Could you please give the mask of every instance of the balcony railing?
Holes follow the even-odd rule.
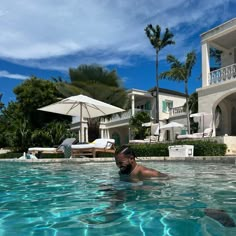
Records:
[[[130,109],[126,111],[121,113],[112,115],[111,117],[105,118],[101,118],[101,122],[112,122],[128,119],[130,119],[132,115],[131,109]],[[135,113],[142,111],[147,112],[151,117],[151,112],[150,110],[136,109],[135,108]]]
[[[178,106],[180,107],[169,108],[169,115],[172,116],[184,114],[186,111],[185,107],[183,106]]]
[[[232,64],[232,65],[227,66],[214,71],[210,72],[209,77],[209,84],[216,84],[236,78],[236,64]]]

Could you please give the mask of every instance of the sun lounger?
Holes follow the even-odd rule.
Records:
[[[76,144],[71,146],[72,156],[72,157],[86,155],[91,155],[94,157],[96,157],[96,153],[100,152],[101,153],[115,153],[115,140],[113,139],[97,139],[92,142],[93,143],[85,144]]]
[[[64,153],[65,149],[65,147],[70,146],[74,143],[75,143],[76,139],[74,138],[67,138],[57,147],[34,147],[28,148],[28,152],[26,152],[33,155],[37,155],[39,158],[42,153],[50,154],[63,153]]]
[[[204,132],[189,134],[177,135],[177,138],[178,140],[183,139],[200,139],[206,137],[211,137],[212,135],[212,128],[206,128],[204,131]]]

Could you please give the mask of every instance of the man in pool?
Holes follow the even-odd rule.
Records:
[[[116,164],[119,169],[120,169],[119,173],[121,177],[127,177],[131,179],[141,180],[154,177],[168,177],[168,175],[160,172],[156,170],[137,164],[136,159],[135,161],[136,156],[134,152],[130,147],[126,146],[122,146],[120,150],[116,153],[115,158]]]

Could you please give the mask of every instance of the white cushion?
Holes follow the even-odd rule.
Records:
[[[115,140],[113,139],[97,139],[92,143],[94,143],[96,148],[106,148],[104,147],[110,148],[113,146],[111,145],[115,143]]]
[[[31,147],[33,148],[28,148],[28,151],[30,152],[34,151],[43,152],[47,151],[45,152],[56,152],[57,150],[57,148],[53,148],[41,147]]]
[[[71,148],[74,149],[83,149],[94,148],[95,146],[96,145],[92,143],[90,144],[77,144],[71,145]]]
[[[79,149],[96,148],[105,148],[105,147],[109,149],[110,149],[115,142],[115,140],[113,139],[97,139],[92,142],[93,143],[87,144],[79,144],[71,145],[71,148],[74,149]]]

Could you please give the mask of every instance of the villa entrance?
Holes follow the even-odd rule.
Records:
[[[215,112],[215,122],[216,136],[222,136],[227,135],[232,136],[236,136],[236,93],[232,93],[234,94],[231,94],[221,100],[216,107]]]

